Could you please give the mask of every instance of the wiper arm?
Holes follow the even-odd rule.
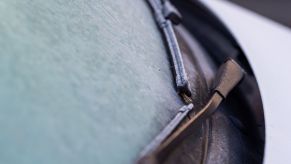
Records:
[[[195,127],[196,128],[209,116],[216,111],[217,108],[220,104],[227,96],[230,91],[243,79],[245,73],[243,69],[233,60],[229,59],[221,66],[216,76],[214,83],[213,92],[209,100],[206,104],[199,112],[190,118],[189,113],[192,110],[193,106],[192,104],[182,107],[174,118],[155,139],[153,142],[146,147],[142,153],[138,163],[161,163],[167,156],[172,149],[184,139],[195,131]],[[185,123],[181,125],[182,121]]]

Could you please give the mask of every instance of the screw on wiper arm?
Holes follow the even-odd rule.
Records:
[[[191,93],[187,75],[185,69],[184,65],[180,48],[173,28],[173,24],[179,24],[181,21],[181,16],[180,14],[170,2],[166,0],[162,2],[161,1],[153,0],[148,0],[148,2],[153,10],[157,22],[165,37],[167,45],[169,49],[171,56],[171,60],[174,66],[174,73],[177,91],[180,93],[184,93],[188,96],[191,96]]]
[[[214,113],[222,101],[226,98],[228,94],[243,78],[245,73],[243,69],[233,60],[229,59],[221,66],[217,74],[215,79],[213,88],[213,92],[209,100],[204,107],[200,110],[193,116],[186,117],[184,120],[181,119],[178,123],[176,121],[176,126],[181,125],[171,131],[171,134],[167,134],[167,137],[163,133],[165,132],[160,133],[156,138],[163,138],[163,141],[159,140],[159,143],[151,144],[155,147],[148,148],[142,155],[138,162],[140,164],[146,164],[161,163],[169,154],[172,150],[188,136],[192,134],[199,125],[213,113]],[[182,125],[179,124],[183,121],[186,121]],[[190,111],[186,112],[189,113]]]

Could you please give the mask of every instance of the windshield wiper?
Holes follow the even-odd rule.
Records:
[[[177,90],[187,104],[179,109],[176,115],[170,122],[156,137],[142,152],[138,161],[139,164],[143,163],[161,163],[174,148],[175,150],[175,146],[185,139],[189,135],[194,132],[198,125],[199,125],[214,112],[215,112],[220,103],[225,99],[228,94],[242,79],[244,75],[244,70],[232,59],[227,60],[220,68],[214,81],[211,95],[206,105],[195,114],[191,114],[193,107],[191,96],[191,92],[181,53],[172,24],[176,24],[180,23],[181,19],[179,12],[166,0],[162,1],[158,0],[147,0],[153,10],[156,20],[164,35],[171,55],[171,59],[174,65],[174,72]]]

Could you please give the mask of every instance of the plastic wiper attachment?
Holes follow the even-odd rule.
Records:
[[[212,93],[206,105],[193,116],[189,115],[194,105],[190,104],[182,107],[174,118],[154,140],[144,149],[138,162],[140,164],[146,164],[161,163],[175,147],[178,144],[184,139],[191,134],[195,133],[195,129],[208,117],[215,112],[220,103],[226,98],[228,94],[243,78],[245,73],[243,69],[233,59],[229,59],[220,67],[216,76],[214,80],[213,86]]]

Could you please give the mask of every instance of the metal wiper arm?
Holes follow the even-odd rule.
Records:
[[[167,45],[170,51],[171,56],[170,56],[174,66],[174,74],[175,78],[176,86],[178,93],[184,93],[188,96],[191,96],[191,93],[187,75],[185,69],[184,65],[180,48],[177,41],[176,35],[173,28],[173,24],[177,24],[181,22],[181,17],[177,10],[171,5],[169,1],[166,0],[162,2],[163,1],[157,0],[147,0],[153,10],[155,16],[156,22],[157,22],[159,27],[162,31],[166,40]]]
[[[193,107],[192,104],[182,107],[174,118],[164,129],[156,138],[153,142],[146,147],[142,153],[138,163],[152,163],[159,163],[165,159],[171,150],[175,148],[175,146],[188,136],[193,133],[198,126],[207,118],[213,113],[214,113],[222,101],[226,98],[228,94],[243,78],[245,73],[243,69],[233,60],[229,59],[221,66],[217,74],[215,79],[213,88],[213,92],[210,98],[204,107],[200,110],[192,117],[186,117]],[[181,125],[182,121],[185,123]]]

